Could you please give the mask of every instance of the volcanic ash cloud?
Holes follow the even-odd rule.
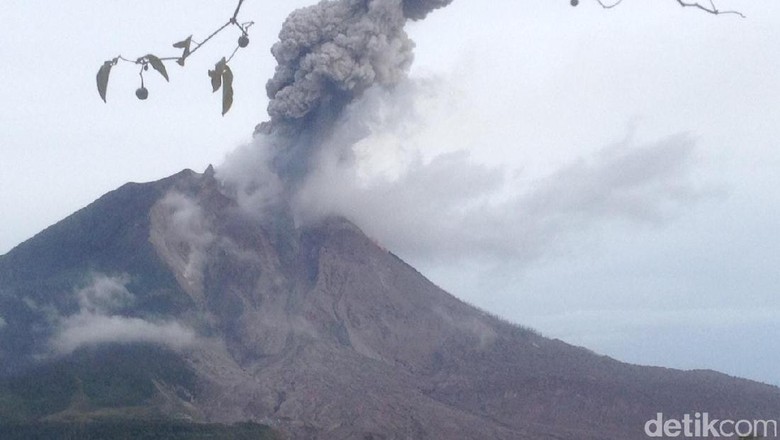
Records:
[[[452,0],[340,0],[323,2],[294,11],[286,20],[279,35],[279,41],[270,49],[277,62],[275,73],[265,86],[270,100],[268,107],[269,120],[260,124],[256,129],[258,148],[270,148],[270,167],[289,190],[301,182],[312,169],[312,161],[324,139],[328,138],[345,107],[373,86],[392,87],[404,80],[412,63],[414,44],[403,29],[408,20],[420,20],[433,10],[448,5]],[[239,181],[237,186],[258,186]],[[228,181],[231,173],[226,172]]]
[[[241,207],[261,216],[280,212],[274,206],[292,213],[298,223],[312,222],[327,216],[345,216],[383,244],[407,256],[489,256],[501,261],[531,262],[546,253],[559,238],[615,219],[638,223],[660,223],[673,216],[677,209],[699,198],[698,190],[688,176],[694,165],[694,141],[683,134],[647,143],[628,138],[591,156],[565,165],[546,176],[531,176],[516,183],[509,179],[509,169],[476,164],[465,149],[429,156],[439,146],[418,144],[407,128],[439,124],[426,118],[425,101],[443,96],[441,80],[419,81],[407,78],[415,47],[403,28],[409,20],[420,19],[451,1],[345,0],[323,2],[291,13],[271,51],[279,64],[267,85],[270,119],[257,127],[255,141],[233,153],[217,172]],[[386,164],[400,158],[390,177],[363,173],[367,155]],[[461,111],[467,104],[448,107],[448,113]]]

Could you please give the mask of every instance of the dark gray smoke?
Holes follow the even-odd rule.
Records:
[[[428,13],[435,9],[437,9],[446,6],[452,2],[452,0],[405,0],[403,3],[403,10],[406,17],[416,20],[422,19],[426,17]]]
[[[307,174],[311,157],[316,151],[319,140],[327,136],[333,124],[346,106],[370,87],[376,85],[391,87],[404,79],[413,59],[414,44],[403,29],[406,21],[422,19],[432,10],[448,5],[453,0],[338,0],[321,2],[315,5],[297,10],[287,18],[279,35],[280,40],[272,47],[272,52],[278,63],[274,76],[268,82],[266,87],[270,102],[268,108],[270,120],[259,125],[256,130],[258,134],[270,136],[276,150],[272,153],[274,170],[286,183],[293,183]]]

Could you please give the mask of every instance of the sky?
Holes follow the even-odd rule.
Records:
[[[780,385],[780,295],[779,179],[780,63],[778,56],[780,3],[770,0],[715,2],[721,7],[739,9],[747,18],[713,15],[679,7],[675,1],[628,0],[608,11],[587,0],[574,9],[566,0],[456,0],[406,29],[418,46],[408,82],[391,94],[373,90],[351,113],[368,116],[372,134],[358,145],[365,184],[355,189],[327,169],[316,176],[340,192],[324,196],[368,233],[457,297],[506,319],[627,362],[689,369],[706,368]],[[233,1],[24,1],[6,0],[0,24],[3,87],[0,91],[0,153],[4,169],[0,176],[0,254],[124,183],[156,180],[188,167],[200,172],[251,140],[254,126],[267,118],[264,86],[276,65],[269,51],[287,13],[313,1],[246,0],[238,19],[255,21],[248,46],[233,58],[235,101],[229,114],[220,116],[220,94],[212,94],[206,71],[234,48],[238,33],[228,29],[188,60],[186,68],[169,65],[170,84],[152,72],[146,75],[149,100],[135,99],[138,77],[134,66],[118,64],[111,73],[106,104],[98,97],[94,77],[102,62],[115,56],[177,55],[171,44],[193,34],[196,41],[221,25],[233,13]],[[310,200],[322,200],[323,193],[311,190]]]

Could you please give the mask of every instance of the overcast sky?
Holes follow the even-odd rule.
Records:
[[[629,362],[684,368],[709,368],[780,385],[780,295],[780,238],[777,233],[780,214],[780,135],[780,57],[780,2],[721,0],[719,7],[740,9],[748,17],[716,16],[680,7],[672,0],[627,0],[618,8],[603,10],[590,0],[573,9],[567,0],[456,0],[407,30],[418,45],[411,77],[418,84],[433,84],[418,109],[421,123],[412,135],[430,169],[443,171],[428,187],[444,188],[427,206],[455,215],[470,188],[495,202],[425,235],[405,234],[364,216],[361,226],[454,295],[498,315],[556,337]],[[107,105],[96,95],[95,74],[103,61],[117,55],[176,55],[170,44],[192,34],[201,39],[233,14],[231,1],[4,1],[0,27],[3,86],[0,90],[0,207],[0,254],[125,182],[157,180],[185,168],[201,171],[250,139],[254,125],[266,118],[264,85],[275,67],[269,49],[287,13],[312,1],[246,0],[239,19],[254,20],[250,45],[231,62],[236,96],[232,111],[221,117],[219,95],[212,96],[206,70],[233,49],[237,33],[227,32],[189,60],[185,69],[170,64],[171,83],[147,73],[148,101],[134,99],[138,78],[134,66],[118,65],[111,74]],[[401,184],[381,190],[389,198],[403,191],[403,201],[415,198]],[[424,206],[410,206],[410,215],[426,213]]]

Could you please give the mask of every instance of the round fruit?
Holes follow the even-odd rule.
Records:
[[[571,6],[575,6],[575,7],[579,4],[579,0],[571,0],[570,2]]]
[[[147,99],[148,95],[148,91],[145,87],[141,87],[137,89],[135,93],[137,97],[139,100],[143,100]]]
[[[248,36],[244,35],[243,35],[238,39],[238,43],[239,47],[243,48],[247,47],[249,43],[249,39]]]
[[[148,71],[148,67],[149,68],[148,64],[144,64],[143,69],[146,71]]]

